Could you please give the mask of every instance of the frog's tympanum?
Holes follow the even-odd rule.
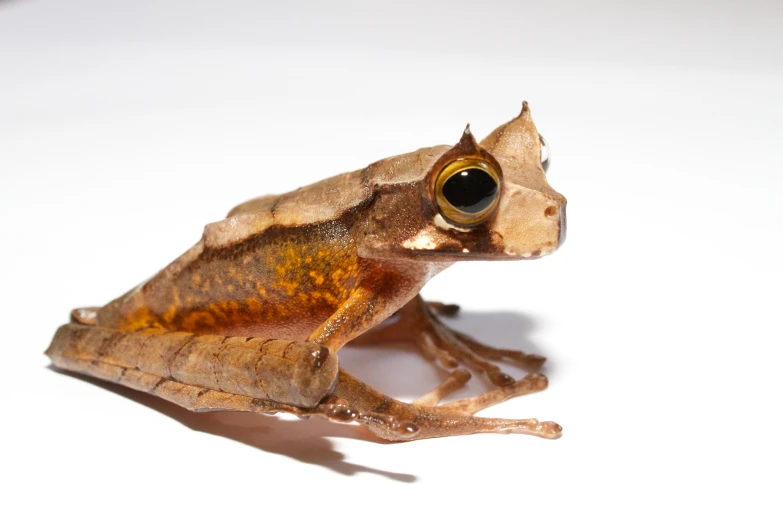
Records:
[[[555,422],[474,417],[476,412],[512,397],[545,389],[547,380],[538,370],[545,359],[535,355],[490,347],[445,325],[438,316],[454,315],[458,307],[424,301],[418,294],[427,281],[456,261],[534,259],[553,253],[565,238],[565,198],[551,188],[545,177],[550,155],[532,120],[526,103],[520,114],[478,143],[467,127],[456,146],[435,146],[379,161],[359,170],[342,174],[286,194],[261,197],[238,205],[224,220],[207,225],[199,242],[151,279],[103,307],[73,310],[71,323],[60,327],[47,353],[55,365],[148,392],[195,411],[231,410],[320,416],[339,422],[359,422],[384,439],[403,440],[485,432],[520,432],[556,439],[562,430]],[[375,390],[339,367],[337,354],[341,347],[355,339],[363,345],[411,341],[426,358],[451,371],[442,384],[416,401],[404,404]],[[439,404],[445,396],[460,388],[470,377],[469,369],[490,381],[493,390],[475,397]],[[513,363],[530,372],[520,380],[513,379],[493,362]]]

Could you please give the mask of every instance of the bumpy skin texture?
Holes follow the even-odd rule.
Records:
[[[153,381],[152,389],[175,383],[186,383],[205,391],[196,398],[201,398],[209,390],[244,396],[254,399],[288,404],[299,407],[314,407],[334,388],[339,367],[336,356],[323,347],[312,343],[254,338],[250,339],[174,332],[158,333],[128,333],[113,329],[74,324],[60,326],[47,353],[59,367],[121,382],[130,378],[129,372]]]
[[[565,223],[565,199],[548,186],[540,160],[541,142],[525,103],[521,115],[497,129],[479,145],[467,128],[458,145],[433,147],[382,160],[357,171],[343,174],[283,195],[260,197],[233,208],[225,220],[206,226],[202,240],[150,280],[100,309],[75,311],[75,324],[63,326],[47,352],[58,366],[112,380],[165,397],[195,410],[232,408],[249,411],[282,411],[320,415],[337,421],[360,421],[382,436],[395,440],[488,431],[520,430],[552,438],[560,429],[534,420],[474,419],[472,413],[509,397],[543,389],[547,380],[535,372],[517,383],[486,360],[513,360],[534,371],[541,363],[486,346],[441,324],[417,294],[428,280],[458,259],[533,259],[553,252],[563,239]],[[337,368],[335,351],[400,310],[422,353],[452,369],[460,362],[487,375],[503,389],[466,401],[435,407],[441,398],[467,380],[467,371],[458,370],[425,401],[408,406],[373,390]],[[481,224],[463,228],[444,222],[434,198],[435,179],[447,163],[466,157],[492,163],[500,178],[497,210]],[[375,340],[402,338],[388,329]]]

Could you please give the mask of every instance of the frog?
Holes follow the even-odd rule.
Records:
[[[519,114],[478,142],[468,124],[455,145],[440,145],[394,156],[286,193],[255,198],[234,207],[223,220],[206,225],[199,242],[147,281],[103,306],[74,309],[69,322],[59,328],[47,352],[56,367],[97,377],[159,396],[194,411],[248,411],[322,417],[337,422],[362,424],[383,440],[400,441],[488,432],[520,432],[554,440],[563,430],[553,421],[477,417],[475,413],[510,398],[544,390],[549,382],[540,371],[545,359],[539,355],[492,347],[448,326],[442,318],[457,315],[459,306],[427,301],[419,294],[427,281],[458,261],[534,260],[556,252],[566,237],[566,199],[549,185],[546,176],[550,162],[549,146],[536,129],[527,101]],[[426,360],[446,370],[446,378],[434,389],[410,403],[391,398],[358,379],[340,366],[338,352],[347,344],[366,346],[409,342]],[[463,387],[474,374],[486,380],[490,390],[477,396],[444,402],[448,396]],[[501,361],[529,372],[518,381],[500,368]]]

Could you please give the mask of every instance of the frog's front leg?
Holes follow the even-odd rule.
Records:
[[[347,298],[329,318],[309,336],[307,340],[325,346],[334,352],[350,341],[379,324],[396,312],[415,296],[425,280],[417,271],[420,267],[414,266],[407,271],[375,269],[360,281]]]
[[[454,316],[459,308],[454,305],[445,305],[441,303],[428,303],[419,294],[399,310],[399,320],[392,324],[383,326],[360,337],[357,342],[375,344],[394,341],[413,342],[428,360],[437,361],[447,369],[454,369],[461,363],[471,369],[485,374],[494,385],[507,386],[514,384],[515,380],[490,361],[510,361],[531,372],[538,371],[545,361],[544,357],[515,350],[501,349],[485,345],[467,335],[454,330],[439,320],[435,313],[447,316]]]

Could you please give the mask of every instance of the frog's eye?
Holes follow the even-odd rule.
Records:
[[[478,224],[491,215],[497,205],[500,186],[498,174],[490,163],[477,159],[458,159],[448,164],[439,174],[435,183],[435,197],[437,205],[441,213],[446,220],[456,225],[469,226]]]
[[[545,173],[547,172],[550,164],[551,158],[551,150],[547,142],[542,135],[539,134],[539,138],[541,143],[541,152],[540,150],[541,165]]]

